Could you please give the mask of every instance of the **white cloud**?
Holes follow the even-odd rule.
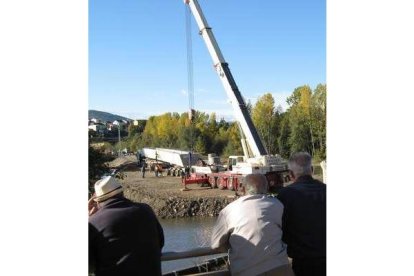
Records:
[[[183,88],[180,92],[181,95],[187,96],[188,94],[188,92],[184,89]]]

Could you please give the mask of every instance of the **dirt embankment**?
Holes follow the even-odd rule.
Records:
[[[124,195],[132,201],[145,203],[151,206],[157,215],[161,218],[194,217],[192,216],[217,216],[224,207],[235,199],[235,191],[212,189],[208,187],[201,187],[197,184],[187,185],[188,191],[181,191],[184,187],[181,183],[181,177],[166,176],[165,172],[162,176],[156,178],[154,172],[147,171],[143,179],[142,174],[134,161],[129,158],[120,157],[122,159],[114,160],[112,164],[121,165],[121,173],[124,177],[120,181],[124,188]]]

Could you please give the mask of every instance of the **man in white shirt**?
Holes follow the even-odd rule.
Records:
[[[212,249],[221,248],[229,249],[230,269],[231,275],[250,276],[259,275],[290,276],[294,275],[289,263],[286,251],[286,246],[282,241],[282,223],[283,205],[278,199],[266,195],[268,190],[267,180],[264,175],[258,174],[251,174],[246,176],[243,184],[244,190],[244,195],[224,208],[220,213],[212,234]]]

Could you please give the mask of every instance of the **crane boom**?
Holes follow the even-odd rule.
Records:
[[[215,39],[214,35],[205,18],[197,0],[183,0],[190,8],[193,15],[194,16],[204,41],[212,58],[215,69],[223,85],[232,105],[236,119],[239,123],[245,137],[249,150],[244,150],[246,157],[260,157],[268,154],[266,149],[263,144],[248,112],[248,110],[243,98],[234,80],[227,62],[225,60]],[[248,156],[250,151],[254,156]]]

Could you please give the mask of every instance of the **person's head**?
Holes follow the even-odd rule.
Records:
[[[288,163],[288,167],[290,171],[292,177],[295,179],[301,176],[308,175],[312,175],[313,171],[312,166],[312,158],[310,154],[306,152],[299,152],[292,154],[290,158]]]
[[[266,194],[268,191],[268,184],[267,180],[265,176],[261,174],[248,174],[250,175],[246,175],[244,181],[243,185],[245,194],[249,195],[262,194]]]
[[[123,189],[121,185],[114,177],[110,176],[107,176],[97,181],[94,186],[95,190],[95,196],[94,201],[98,202],[96,203],[101,203],[105,201],[110,198],[112,198],[116,196],[123,196]]]

